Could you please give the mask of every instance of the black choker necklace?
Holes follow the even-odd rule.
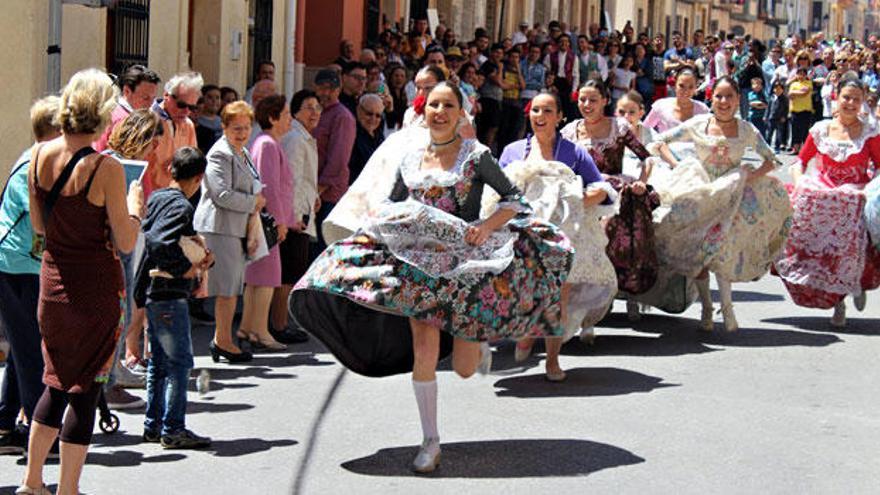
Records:
[[[458,135],[454,135],[451,139],[445,142],[441,142],[439,143],[432,140],[431,143],[431,147],[433,148],[442,147],[450,144],[454,142],[458,137]]]

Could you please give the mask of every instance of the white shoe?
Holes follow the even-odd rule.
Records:
[[[582,343],[590,346],[594,345],[595,341],[595,334],[593,326],[582,329],[579,337]]]
[[[866,305],[866,292],[863,290],[858,293],[853,295],[854,306],[859,312],[863,311]]]
[[[441,450],[438,438],[433,439],[425,439],[421,445],[418,453],[412,463],[412,469],[417,473],[428,473],[432,472],[439,466]]]
[[[481,353],[480,362],[477,369],[477,372],[482,375],[487,375],[491,372],[492,358],[492,350],[488,342],[482,342],[480,345],[480,349]]]
[[[712,306],[705,306],[705,304],[702,308],[700,324],[700,329],[707,332],[712,332],[714,328],[713,311]]]
[[[842,301],[835,305],[834,309],[834,313],[832,317],[830,322],[832,327],[838,328],[842,328],[846,326],[846,308],[845,303]]]
[[[517,342],[515,346],[515,362],[520,363],[526,361],[530,357],[534,341],[532,340],[528,347],[521,347],[521,342]]]
[[[630,322],[637,322],[641,320],[641,316],[639,304],[635,301],[627,300],[626,303],[627,317]]]
[[[735,316],[732,305],[726,307],[722,307],[722,313],[724,322],[725,330],[728,332],[736,332],[738,329],[738,323]]]

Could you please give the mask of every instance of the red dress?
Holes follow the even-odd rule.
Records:
[[[95,379],[113,355],[121,326],[121,305],[124,293],[123,277],[120,262],[110,241],[105,207],[93,205],[87,198],[92,180],[104,159],[100,158],[82,191],[68,196],[60,195],[45,226],[46,237],[40,276],[40,291],[37,316],[41,331],[45,366],[43,381],[47,386],[71,393],[85,393],[95,384]],[[49,193],[35,183],[36,196],[43,205]]]
[[[822,121],[813,126],[799,155],[802,170],[805,174],[791,190],[790,195],[794,211],[792,226],[783,257],[775,265],[775,271],[782,279],[794,302],[801,306],[829,309],[842,300],[847,295],[880,287],[880,254],[869,242],[866,222],[863,213],[866,202],[864,187],[872,179],[874,166],[880,165],[880,128],[875,124],[865,124],[862,136],[854,141],[834,141],[828,136],[829,121]]]

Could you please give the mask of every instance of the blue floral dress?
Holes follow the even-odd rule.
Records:
[[[411,334],[408,317],[427,322],[444,331],[441,356],[449,351],[452,336],[470,341],[563,335],[560,292],[571,266],[574,250],[559,228],[529,218],[530,208],[499,167],[487,148],[474,140],[464,140],[455,166],[449,170],[420,170],[425,147],[416,143],[402,151],[394,188],[385,209],[372,219],[364,219],[364,229],[327,247],[293,290],[290,302],[292,314],[304,328],[324,343],[343,364],[357,373],[378,377],[412,370]],[[516,210],[518,215],[481,246],[470,246],[463,241],[467,227],[478,220],[483,189],[486,184],[502,196],[498,207]]]

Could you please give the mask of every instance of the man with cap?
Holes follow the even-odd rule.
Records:
[[[326,246],[322,232],[321,224],[348,188],[349,180],[349,172],[348,165],[356,135],[356,126],[355,119],[351,112],[339,102],[341,87],[339,75],[334,69],[321,69],[314,79],[315,91],[323,108],[319,122],[312,132],[317,144],[318,156],[318,190],[322,204],[316,216],[316,222],[319,241],[311,246],[311,259],[316,258]]]
[[[528,43],[528,33],[529,23],[524,20],[520,22],[518,31],[514,32],[511,37],[512,42],[513,46]]]

